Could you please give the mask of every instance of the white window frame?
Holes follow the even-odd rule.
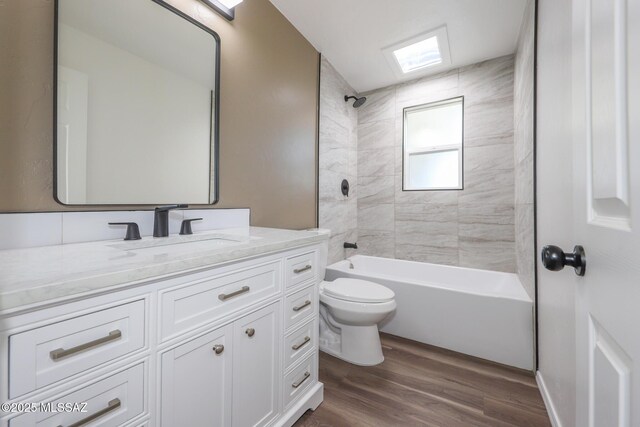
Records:
[[[464,96],[456,97],[409,107],[403,109],[403,161],[402,168],[403,172],[402,191],[432,191],[455,190],[464,190]],[[462,107],[462,117],[461,126],[462,124],[461,140],[459,144],[442,145],[435,147],[418,147],[410,149],[406,147],[407,134],[408,130],[407,123],[407,115],[412,112],[416,111],[425,110],[438,106],[460,102]],[[454,187],[441,187],[407,188],[408,180],[410,176],[410,163],[408,160],[411,155],[415,155],[450,151],[458,149],[458,181],[459,185]]]

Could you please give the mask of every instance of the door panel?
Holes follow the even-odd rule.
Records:
[[[573,230],[575,243],[584,245],[587,255],[586,276],[576,282],[577,408],[577,426],[640,426],[640,392],[640,372],[633,362],[640,359],[640,339],[636,325],[640,324],[640,264],[640,240],[638,204],[640,200],[640,119],[638,113],[640,91],[633,77],[639,75],[640,40],[632,28],[640,26],[639,0],[573,0],[573,89],[574,132],[573,181],[574,207]]]
[[[275,303],[235,322],[233,335],[234,345],[233,390],[233,425],[239,427],[261,426],[267,424],[278,414],[280,405],[280,394],[275,390],[280,390],[278,374],[280,367],[280,356],[281,318],[280,303]]]
[[[231,389],[232,361],[233,355],[231,338],[234,326],[229,325],[190,341],[162,354],[161,403],[161,425],[165,427],[182,426],[214,427],[231,425]]]

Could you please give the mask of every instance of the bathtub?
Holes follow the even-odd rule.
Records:
[[[326,267],[325,279],[329,281],[342,277],[354,278],[372,281],[386,286],[394,291],[398,309],[379,326],[383,332],[520,368],[533,370],[533,303],[515,274],[358,255]]]

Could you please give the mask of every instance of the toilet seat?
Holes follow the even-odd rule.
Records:
[[[395,296],[394,292],[386,287],[376,283],[359,279],[345,278],[339,278],[331,282],[323,282],[321,289],[322,293],[333,298],[345,301],[365,303],[383,303],[393,301]]]

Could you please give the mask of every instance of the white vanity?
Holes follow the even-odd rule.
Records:
[[[94,420],[91,426],[158,426],[169,427],[240,426],[290,426],[308,409],[314,409],[322,402],[323,386],[318,380],[318,285],[325,272],[328,235],[321,232],[265,229],[253,227],[162,239],[145,238],[136,242],[108,241],[0,251],[0,401],[23,411],[20,415],[2,413],[1,426],[79,426]],[[86,412],[53,412],[59,403],[87,403],[77,408]],[[24,403],[52,405],[47,412],[25,410]]]

